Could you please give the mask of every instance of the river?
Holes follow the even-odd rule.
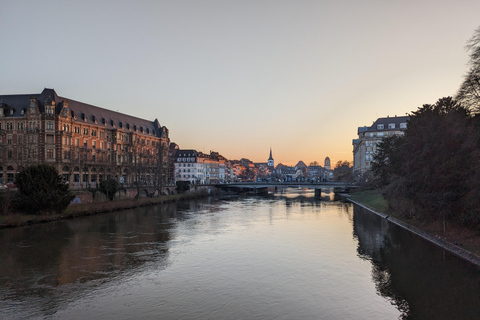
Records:
[[[316,319],[480,319],[480,269],[458,258],[358,206],[333,200],[330,193],[317,200],[311,191],[288,189],[274,195],[217,200],[207,199],[146,207],[17,228],[0,230],[0,319]]]

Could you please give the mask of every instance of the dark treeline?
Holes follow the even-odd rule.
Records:
[[[426,104],[410,114],[410,121],[404,135],[385,138],[378,146],[372,167],[377,183],[384,188],[384,193],[392,209],[409,217],[416,217],[422,219],[436,219],[455,220],[469,226],[480,226],[480,79],[480,28],[478,28],[466,47],[470,52],[470,68],[455,98],[449,97],[439,99],[435,104]]]
[[[378,180],[379,184],[385,187],[385,194],[390,205],[394,210],[409,217],[430,218],[434,219],[443,218],[450,219],[454,218],[465,224],[480,224],[480,144],[480,117],[474,116],[458,102],[448,96],[439,100],[433,105],[426,104],[411,114],[410,122],[404,136],[394,136],[386,138],[379,144],[377,153],[374,158],[373,171]]]

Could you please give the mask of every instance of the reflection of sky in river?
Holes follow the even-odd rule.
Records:
[[[0,292],[6,299],[0,302],[0,316],[67,318],[71,319],[98,318],[126,319],[130,318],[247,319],[309,319],[313,318],[340,319],[397,319],[401,313],[390,303],[408,300],[408,295],[389,291],[391,287],[380,275],[389,276],[389,268],[382,264],[383,251],[387,244],[383,239],[387,230],[375,220],[362,219],[348,203],[320,201],[311,196],[312,192],[300,190],[285,194],[280,193],[266,197],[254,197],[237,200],[183,202],[156,207],[149,207],[76,219],[50,224],[0,231]]]

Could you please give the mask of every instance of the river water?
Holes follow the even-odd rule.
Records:
[[[367,211],[351,204],[331,200],[331,194],[317,200],[310,191],[288,189],[267,197],[240,198],[219,200],[207,199],[142,208],[18,228],[0,230],[0,319],[480,319],[480,270]]]

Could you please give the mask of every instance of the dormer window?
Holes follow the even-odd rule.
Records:
[[[133,126],[133,127],[133,128],[136,133],[137,129],[136,125]]]
[[[123,123],[121,122],[119,122],[119,128],[123,129]]]
[[[144,133],[144,128],[142,127],[140,127],[140,132],[143,133]]]
[[[384,125],[382,124],[378,124],[377,126],[377,130],[383,130],[384,129]]]
[[[389,129],[395,129],[395,123],[389,123],[388,126]]]
[[[13,108],[11,109],[10,110],[10,115],[13,115],[15,111],[15,109]]]
[[[97,123],[97,120],[95,116],[93,114],[92,117],[92,121],[95,123]]]
[[[400,123],[400,128],[407,128],[407,123]]]
[[[126,127],[129,131],[130,130],[130,126],[128,122],[126,125]]]

